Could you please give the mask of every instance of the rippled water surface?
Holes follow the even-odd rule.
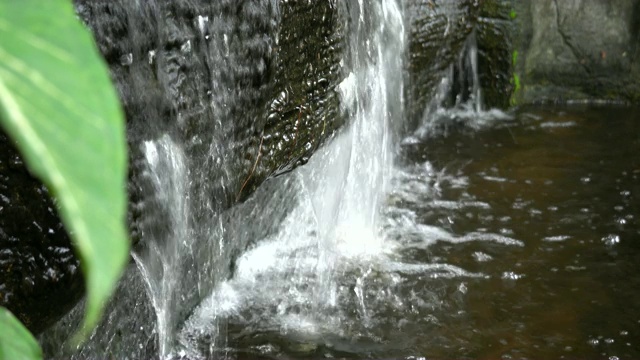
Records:
[[[305,207],[302,199],[298,215],[285,220],[280,233],[258,242],[238,259],[234,276],[217,288],[190,331],[206,333],[206,311],[225,323],[226,340],[204,345],[217,354],[274,358],[317,358],[330,357],[397,358],[425,357],[429,359],[564,358],[640,359],[640,211],[640,110],[613,107],[523,108],[512,117],[469,118],[446,126],[434,125],[421,136],[406,139],[396,166],[384,209],[382,232],[378,236],[356,228],[332,231],[333,245],[319,247],[315,229],[290,223],[313,219],[313,207]]]

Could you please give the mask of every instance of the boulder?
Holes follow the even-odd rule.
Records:
[[[602,101],[640,104],[640,2],[633,0],[579,0],[571,1],[549,0],[515,2],[513,6],[516,16],[515,38],[513,51],[517,51],[515,72],[521,85],[514,95],[517,103],[557,102],[578,101],[587,102]]]
[[[93,32],[99,49],[108,64],[126,114],[128,143],[130,148],[129,225],[134,245],[147,233],[161,233],[169,223],[167,209],[157,205],[162,195],[155,192],[148,176],[142,145],[168,134],[187,157],[186,171],[190,177],[189,196],[205,200],[194,211],[193,223],[205,219],[244,200],[265,180],[305,163],[318,146],[331,137],[345,121],[338,111],[336,87],[342,74],[338,63],[343,35],[335,1],[310,2],[246,1],[146,1],[79,0],[74,3],[79,16]],[[46,188],[28,174],[10,141],[3,135],[0,140],[3,149],[0,169],[1,183],[0,254],[0,304],[9,308],[36,334],[69,310],[81,296],[83,283],[77,260],[70,250],[69,240],[58,219]],[[205,241],[207,228],[193,235]]]

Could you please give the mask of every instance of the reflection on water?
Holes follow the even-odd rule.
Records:
[[[509,358],[639,358],[640,349],[636,339],[640,336],[640,308],[637,299],[640,295],[640,221],[640,127],[638,110],[615,108],[522,109],[513,121],[502,122],[474,132],[462,127],[447,136],[436,136],[406,149],[406,168],[428,163],[435,190],[430,200],[396,203],[395,207],[404,208],[416,212],[419,223],[434,225],[456,234],[467,234],[471,232],[496,233],[524,242],[524,246],[505,248],[483,241],[458,245],[440,241],[415,258],[441,261],[487,275],[487,279],[458,281],[466,287],[463,302],[452,307],[461,314],[457,320],[451,313],[436,315],[443,317],[442,327],[431,332],[434,339],[418,353],[438,357]],[[489,207],[432,208],[425,204],[438,199],[486,203]]]
[[[423,356],[427,358],[519,359],[582,358],[626,359],[640,358],[640,185],[640,113],[637,109],[576,107],[570,108],[520,109],[511,120],[503,116],[474,127],[462,121],[440,133],[433,127],[428,137],[406,140],[384,208],[383,244],[369,249],[365,243],[376,239],[340,239],[332,270],[336,284],[319,305],[315,289],[320,277],[316,234],[301,224],[286,223],[306,218],[299,214],[286,219],[281,233],[259,242],[239,258],[235,275],[219,286],[209,300],[227,324],[228,338],[224,349],[209,349],[216,354],[273,358],[311,357],[410,358]],[[351,237],[365,236],[352,231]]]

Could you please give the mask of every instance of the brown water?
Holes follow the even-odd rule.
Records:
[[[521,108],[511,120],[471,119],[452,125],[431,127],[426,138],[405,142],[385,208],[384,245],[376,256],[341,255],[334,264],[335,294],[325,294],[334,300],[319,306],[316,287],[321,278],[313,264],[303,271],[314,255],[309,246],[265,241],[240,259],[239,269],[249,269],[243,279],[242,271],[221,288],[213,305],[225,326],[226,340],[209,346],[203,353],[234,357],[299,358],[345,357],[350,358],[509,359],[640,359],[640,114],[640,109],[583,106],[564,108]],[[278,260],[258,271],[254,268],[269,258]]]
[[[459,266],[469,271],[480,272],[490,277],[465,281],[465,293],[445,308],[460,315],[445,314],[446,319],[424,333],[425,339],[416,341],[415,349],[419,355],[440,358],[605,358],[636,359],[640,357],[640,262],[640,110],[612,107],[575,107],[565,108],[524,109],[518,112],[515,120],[491,125],[474,132],[464,127],[447,131],[411,147],[407,152],[407,163],[429,162],[444,173],[467,179],[467,186],[453,186],[445,180],[438,198],[456,201],[480,201],[490,207],[449,211],[424,208],[418,212],[422,223],[437,225],[457,234],[479,231],[501,234],[524,242],[522,247],[494,247],[480,241],[454,245],[445,242],[430,246],[420,257]]]

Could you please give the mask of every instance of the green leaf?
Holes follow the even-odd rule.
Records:
[[[7,309],[0,307],[0,332],[0,359],[30,360],[41,359],[42,355],[40,348],[38,344],[31,334]]]
[[[127,261],[129,244],[125,224],[126,200],[126,147],[123,115],[117,95],[111,83],[106,66],[98,53],[91,34],[77,18],[71,2],[66,0],[1,0],[0,5],[0,123],[17,144],[31,172],[42,180],[53,193],[58,205],[61,218],[67,229],[80,256],[87,286],[87,309],[81,334],[86,335],[99,320],[104,303],[110,295]]]

